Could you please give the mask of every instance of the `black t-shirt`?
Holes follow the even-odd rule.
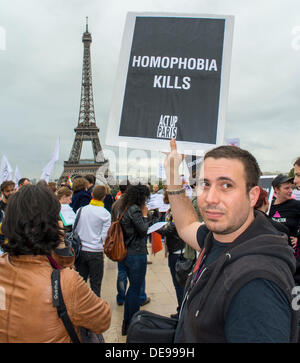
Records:
[[[289,229],[289,236],[297,236],[300,224],[300,201],[292,199],[280,204],[273,204],[270,209],[269,216],[274,220],[285,224]]]
[[[261,279],[255,279],[243,286],[235,296],[232,301],[225,320],[225,325],[224,329],[227,342],[231,343],[280,342],[289,342],[290,334],[291,314],[288,302],[285,295],[277,285],[267,280]],[[213,262],[235,244],[233,243],[222,243],[214,239],[210,250],[205,258],[204,263],[206,266]],[[204,236],[208,230],[204,231],[206,227],[203,226],[198,229],[197,238],[200,248],[204,247]]]

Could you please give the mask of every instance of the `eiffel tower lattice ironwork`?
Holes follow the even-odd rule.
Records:
[[[66,179],[67,176],[81,175],[83,176],[89,174],[96,175],[99,168],[103,167],[102,169],[106,172],[102,174],[106,179],[110,174],[108,164],[109,166],[108,160],[105,160],[99,138],[99,129],[96,124],[93,95],[90,46],[92,41],[92,37],[88,30],[88,20],[86,23],[86,31],[83,33],[82,40],[84,47],[81,93],[79,116],[77,126],[74,130],[76,134],[75,137],[68,161],[64,161],[64,170],[61,176],[60,180]],[[85,141],[91,142],[94,159],[81,159],[82,146]]]

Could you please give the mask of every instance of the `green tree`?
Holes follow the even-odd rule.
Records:
[[[288,176],[291,177],[295,177],[294,170],[294,168],[292,168],[289,172]]]

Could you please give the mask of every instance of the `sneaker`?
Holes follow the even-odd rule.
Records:
[[[147,261],[147,264],[152,264],[152,261]]]
[[[179,317],[179,313],[178,312],[175,314],[171,314],[170,317],[174,319],[177,319],[178,321]]]
[[[123,306],[124,304],[124,302],[121,302],[117,300],[117,305],[119,306]]]
[[[141,303],[140,302],[140,306],[143,306],[149,303],[150,303],[151,300],[150,297],[147,297],[145,301]]]

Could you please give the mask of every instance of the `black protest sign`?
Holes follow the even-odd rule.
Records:
[[[232,26],[226,39],[225,36],[226,22],[232,21],[232,17],[204,17],[148,16],[136,16],[132,30],[132,36],[128,58],[126,79],[124,76],[123,103],[120,109],[118,126],[115,130],[123,140],[127,138],[144,139],[145,143],[140,145],[148,147],[152,139],[152,149],[156,151],[160,142],[174,138],[179,142],[189,143],[190,147],[196,144],[211,145],[216,145],[223,135],[219,136],[224,130],[224,106],[227,96],[229,75],[223,81],[222,77],[224,70],[224,57],[226,61],[225,71],[229,73],[229,62],[231,50]],[[229,45],[225,54],[225,39]]]

